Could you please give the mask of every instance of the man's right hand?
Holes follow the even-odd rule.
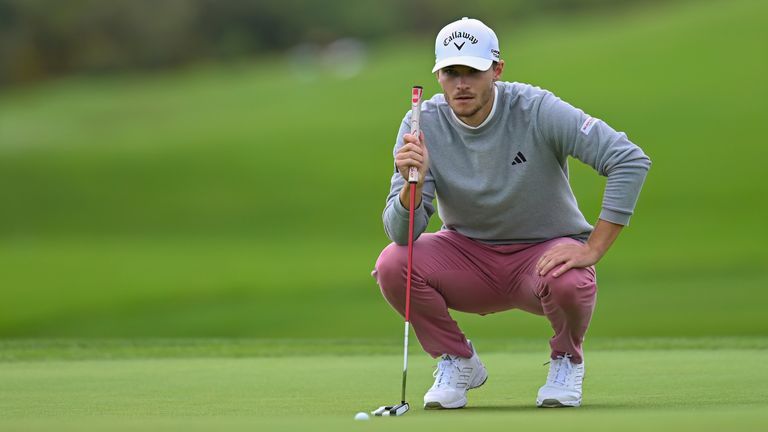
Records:
[[[424,140],[424,134],[420,131],[419,137],[409,133],[403,135],[404,144],[397,152],[395,156],[395,165],[400,173],[407,182],[409,177],[408,172],[410,167],[416,167],[419,172],[419,178],[417,188],[422,186],[428,170],[428,152]]]

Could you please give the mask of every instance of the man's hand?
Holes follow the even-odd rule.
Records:
[[[540,276],[544,276],[551,270],[559,265],[560,267],[553,272],[553,276],[557,277],[564,273],[571,268],[582,268],[591,266],[597,263],[602,255],[587,244],[581,244],[567,243],[553,246],[543,254],[536,265],[536,269]]]
[[[599,219],[586,244],[577,244],[571,243],[555,245],[544,253],[536,264],[536,269],[540,276],[544,276],[557,265],[561,266],[554,271],[553,276],[558,277],[572,268],[582,268],[591,266],[597,263],[607,251],[618,236],[624,226]]]
[[[398,151],[395,156],[395,164],[398,170],[403,177],[408,181],[408,172],[410,167],[416,167],[419,172],[419,180],[417,187],[422,187],[428,168],[428,154],[426,146],[424,143],[424,135],[421,131],[419,138],[414,135],[407,133],[403,135],[404,145]]]

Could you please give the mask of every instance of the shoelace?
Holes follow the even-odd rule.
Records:
[[[556,384],[564,386],[567,386],[567,379],[573,367],[573,365],[570,360],[572,356],[566,353],[565,355],[556,357],[558,358],[554,360],[554,363],[550,369],[548,380]],[[548,361],[545,365],[550,363]]]
[[[444,355],[433,373],[433,377],[437,378],[435,384],[437,389],[443,386],[451,386],[451,378],[454,376],[452,368],[457,372],[460,372],[459,361],[458,357],[453,357],[449,355]],[[446,374],[447,376],[447,382],[445,382]]]

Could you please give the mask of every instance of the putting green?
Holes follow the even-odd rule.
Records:
[[[588,352],[584,407],[577,409],[546,410],[533,408],[536,391],[546,375],[546,352],[526,344],[508,345],[506,351],[478,349],[491,374],[486,385],[470,392],[470,404],[466,409],[450,411],[424,411],[418,407],[423,391],[430,386],[434,361],[413,347],[410,367],[408,399],[416,407],[402,419],[378,418],[364,424],[351,419],[356,412],[371,410],[382,404],[395,403],[399,397],[401,356],[397,354],[365,354],[365,347],[356,350],[340,346],[335,355],[329,347],[321,355],[291,354],[290,349],[256,357],[239,357],[247,344],[218,342],[218,351],[205,344],[186,350],[119,350],[120,343],[103,345],[98,349],[80,351],[77,361],[49,350],[50,345],[38,348],[48,353],[33,360],[9,360],[7,353],[33,349],[34,342],[7,343],[2,349],[6,355],[0,367],[0,430],[203,430],[220,429],[243,430],[370,430],[391,429],[395,424],[399,430],[462,430],[472,427],[596,430],[646,430],[650,428],[705,430],[756,430],[768,423],[768,365],[764,348],[738,348],[744,343],[725,340],[706,349],[666,349],[657,344],[638,345],[638,349],[610,349],[608,343]],[[134,358],[129,352],[144,353]],[[698,345],[681,343],[684,348]]]

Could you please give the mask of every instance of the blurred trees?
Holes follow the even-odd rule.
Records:
[[[433,34],[446,23],[465,15],[482,19],[492,26],[498,21],[518,21],[542,12],[603,7],[614,2],[610,0],[490,0],[479,2],[452,0],[341,0],[327,1],[293,0],[0,0],[0,86],[71,73],[99,73],[130,69],[147,69],[167,67],[204,59],[228,59],[282,50],[302,42],[326,43],[341,37],[355,37],[368,40],[414,32]]]

